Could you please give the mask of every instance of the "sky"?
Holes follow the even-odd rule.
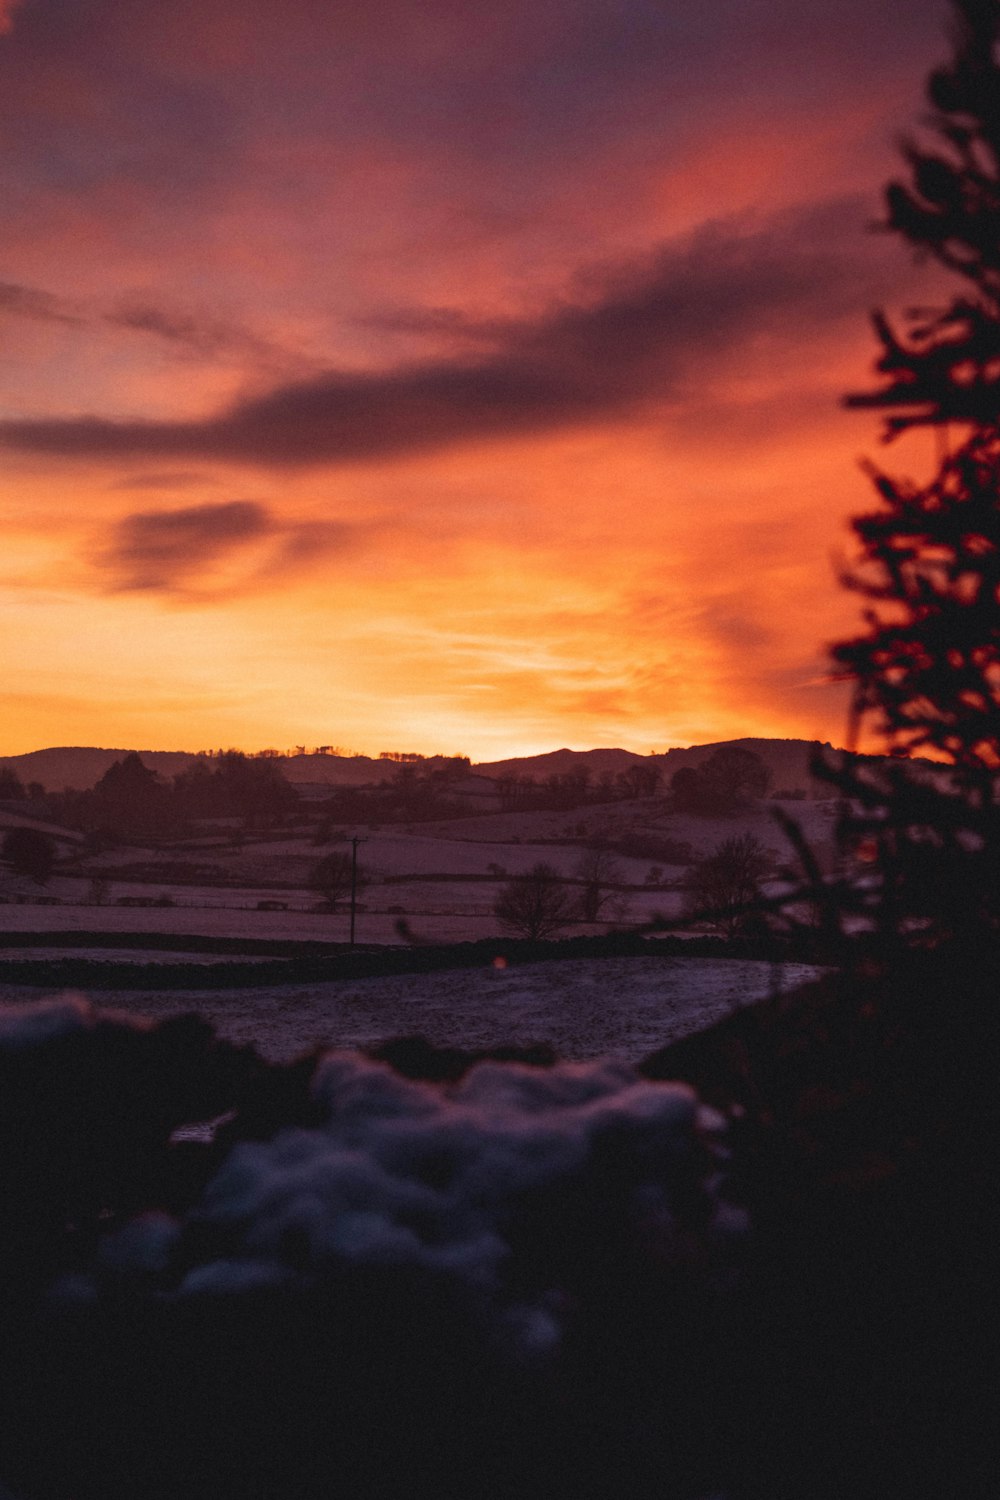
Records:
[[[3,649],[0,755],[60,744],[181,749],[317,746],[497,757],[613,744],[642,752],[749,735],[845,739],[846,689],[829,681],[826,647],[857,630],[860,604],[836,582],[850,545],[847,518],[874,505],[861,456],[916,475],[929,460],[927,435],[882,450],[872,414],[843,411],[842,394],[872,385],[872,307],[900,310],[927,295],[929,272],[878,226],[884,182],[900,173],[899,140],[922,120],[924,76],[948,52],[945,0],[511,0],[489,8],[464,0],[282,0],[0,0],[0,627]]]

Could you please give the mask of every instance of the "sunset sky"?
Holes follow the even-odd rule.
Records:
[[[947,53],[945,0],[508,0],[490,7],[467,0],[0,0],[0,595],[4,651],[1,756],[61,743],[180,749],[314,745],[468,754],[479,760],[569,746],[619,745],[641,751],[752,734],[844,739],[844,689],[825,683],[825,644],[854,628],[860,606],[834,582],[849,515],[871,505],[861,454],[918,474],[930,456],[927,436],[881,451],[876,419],[839,408],[841,394],[870,385],[874,346],[867,311],[918,303],[932,283],[897,241],[873,232],[883,182],[900,171],[899,137],[921,121],[923,77]]]

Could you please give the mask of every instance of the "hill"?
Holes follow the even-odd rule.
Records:
[[[0,757],[0,769],[8,768],[16,774],[24,785],[39,783],[48,791],[85,790],[94,786],[112,764],[130,753],[129,749],[109,749],[94,747],[53,747],[9,757]],[[138,750],[146,767],[168,779],[184,770],[198,756],[187,752]]]
[[[497,778],[514,775],[541,782],[551,776],[586,771],[594,781],[607,774],[616,775],[636,764],[658,766],[661,771],[661,786],[666,787],[675,772],[683,766],[698,767],[720,748],[738,747],[748,749],[759,755],[771,771],[773,789],[828,796],[830,792],[810,774],[810,759],[817,750],[833,748],[827,743],[807,740],[746,737],[729,741],[673,748],[661,754],[642,755],[619,748],[599,748],[580,752],[564,748],[548,753],[481,764],[475,768],[481,775]]]
[[[810,770],[810,763],[815,753],[821,750],[830,751],[834,748],[827,742],[793,739],[775,739],[747,737],[729,741],[672,749],[655,758],[663,767],[663,785],[669,784],[670,778],[683,766],[699,767],[718,749],[736,747],[749,750],[760,756],[772,773],[772,790],[800,792],[810,796],[829,797],[832,789],[815,779]]]
[[[681,766],[697,766],[723,745],[734,745],[755,751],[771,769],[773,789],[827,795],[810,774],[808,761],[820,742],[789,739],[743,738],[738,740],[675,748],[658,755],[642,755],[620,748],[598,748],[580,751],[564,748],[541,754],[482,763],[474,767],[479,776],[494,779],[515,775],[539,783],[552,776],[586,770],[593,782],[606,775],[617,775],[635,764],[660,766],[663,788]],[[50,791],[83,790],[92,787],[114,762],[129,754],[129,748],[53,747],[0,759],[0,768],[10,768],[26,786],[35,781]],[[399,762],[369,757],[307,754],[282,757],[280,766],[289,782],[299,785],[370,786],[395,777]],[[144,764],[168,780],[199,757],[193,752],[138,750]],[[433,756],[417,763],[424,772],[449,766],[448,757]]]

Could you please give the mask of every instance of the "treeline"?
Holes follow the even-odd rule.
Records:
[[[176,838],[193,824],[210,820],[236,821],[249,830],[278,826],[294,815],[299,805],[299,794],[289,784],[274,757],[248,756],[240,751],[227,751],[218,756],[200,757],[168,781],[147,767],[135,751],[113,764],[91,789],[44,793],[38,800],[41,812],[53,822],[92,835],[95,844],[120,838]]]
[[[661,769],[657,764],[636,763],[617,773],[606,772],[595,778],[585,766],[561,773],[553,773],[540,782],[526,776],[508,772],[497,781],[501,811],[570,810],[582,806],[628,800],[655,795],[660,785]]]
[[[594,779],[586,767],[550,775],[540,783],[511,772],[497,781],[502,811],[569,810],[584,806],[653,797],[661,790],[662,768],[655,763],[637,762],[617,773],[606,772]],[[669,791],[675,810],[706,815],[728,815],[767,795],[772,781],[770,769],[757,753],[741,746],[725,745],[714,751],[700,767],[681,767],[670,780]]]
[[[468,806],[454,795],[455,784],[469,772],[470,766],[467,757],[433,758],[387,754],[379,758],[392,768],[392,774],[374,786],[356,787],[332,787],[329,796],[317,805],[320,819],[316,837],[318,843],[324,842],[334,824],[351,822],[385,823],[443,819],[468,813]]]

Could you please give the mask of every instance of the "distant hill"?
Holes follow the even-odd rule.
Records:
[[[94,786],[111,765],[131,752],[127,749],[108,749],[92,747],[55,747],[9,757],[0,757],[0,767],[10,768],[26,786],[34,782],[40,783],[49,792],[60,792],[66,789],[85,790]],[[144,765],[169,780],[197,758],[193,753],[139,750]]]
[[[636,762],[642,763],[659,757],[645,756],[619,748],[600,748],[583,751],[562,748],[554,751],[526,757],[520,757],[478,764],[475,769],[483,776],[498,778],[510,775],[522,776],[534,781],[542,781],[553,775],[563,775],[586,768],[594,781],[604,774],[617,774]]]
[[[617,748],[603,748],[584,751],[561,749],[548,753],[481,764],[475,768],[481,775],[495,777],[517,775],[540,782],[552,775],[587,769],[593,781],[608,773],[615,775],[636,763],[658,765],[661,770],[661,786],[665,789],[674,773],[683,766],[697,767],[723,746],[734,746],[750,750],[759,755],[772,772],[772,789],[801,792],[810,795],[829,795],[829,789],[812,777],[808,766],[816,750],[833,747],[816,741],[748,738],[673,749],[658,755],[643,755]]]
[[[697,767],[723,746],[734,746],[756,752],[772,772],[771,790],[801,792],[807,795],[828,797],[833,794],[829,785],[817,781],[810,772],[810,762],[816,751],[833,749],[830,743],[793,739],[747,738],[670,750],[655,759],[663,765],[663,784],[668,785],[671,777],[683,766]]]
[[[664,790],[675,772],[683,766],[698,766],[723,744],[744,747],[758,753],[772,771],[772,789],[829,795],[829,790],[814,781],[808,770],[811,755],[821,747],[818,741],[745,738],[737,740],[672,749],[660,755],[646,756],[618,748],[598,748],[582,751],[563,748],[547,753],[483,763],[474,768],[479,776],[497,779],[512,774],[536,781],[586,768],[593,782],[607,774],[616,775],[635,763],[660,765]],[[91,788],[115,761],[122,759],[129,750],[88,747],[56,747],[0,759],[0,767],[10,767],[25,785],[36,781],[50,791]],[[279,764],[288,780],[294,784],[366,786],[394,777],[400,763],[362,756],[345,757],[315,754],[284,757]],[[142,762],[168,780],[199,757],[189,752],[139,750]],[[448,766],[446,757],[430,757],[417,763],[424,771]]]

